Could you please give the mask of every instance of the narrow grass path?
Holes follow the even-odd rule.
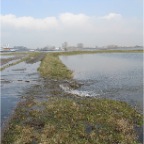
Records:
[[[49,100],[44,102],[40,102],[28,101],[16,109],[16,113],[13,119],[10,123],[10,126],[4,137],[3,144],[34,144],[32,143],[41,144],[94,144],[112,144],[116,143],[125,144],[138,144],[136,134],[134,130],[134,126],[141,125],[142,121],[142,116],[133,109],[125,103],[111,100],[103,99],[95,99],[91,98],[81,99],[57,98],[49,98]],[[34,108],[37,106],[37,109]]]
[[[71,79],[72,77],[72,72],[69,70],[67,68],[60,60],[58,56],[60,55],[58,54],[47,54],[43,60],[42,61],[40,66],[38,70],[39,70],[41,75],[44,77],[48,77],[54,79]]]

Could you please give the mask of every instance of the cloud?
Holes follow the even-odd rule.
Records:
[[[102,17],[98,17],[88,16],[84,14],[80,13],[80,14],[67,13],[63,13],[56,17],[48,17],[41,19],[37,19],[29,16],[19,17],[14,16],[16,15],[11,14],[5,15],[1,15],[0,19],[1,19],[2,26],[10,26],[16,28],[23,28],[35,30],[44,30],[57,29],[68,28],[81,29],[85,29],[86,31],[87,27],[90,31],[90,27],[93,28],[97,26],[97,24],[102,23],[100,24],[105,23],[100,20],[111,20],[114,22],[113,20],[118,20],[122,19],[122,16],[119,14],[115,13],[111,13],[107,15]]]
[[[115,13],[110,13],[104,16],[98,16],[100,17],[93,16],[89,16],[82,13],[78,14],[68,13],[63,13],[56,17],[48,17],[39,19],[28,16],[18,17],[12,14],[5,15],[1,15],[0,19],[1,21],[2,43],[12,43],[12,45],[23,45],[27,44],[28,47],[37,46],[43,46],[49,44],[60,46],[64,41],[68,41],[70,44],[75,45],[76,43],[83,42],[86,46],[105,45],[109,44],[130,45],[137,44],[141,45],[142,41],[142,28],[143,24],[142,20],[138,19],[128,18],[123,17],[121,14]]]
[[[16,17],[15,15],[11,14],[5,15],[1,15],[0,20],[1,18],[2,25],[13,26],[11,27],[19,28],[23,28],[39,30],[44,30],[55,29],[59,27],[59,28],[64,26],[65,27],[80,27],[84,24],[89,23],[89,21],[90,17],[83,14],[78,14],[66,13],[62,13],[64,14],[60,14],[59,17],[47,17],[42,19],[38,19],[31,17],[25,17],[27,16],[21,17]]]
[[[107,15],[99,18],[102,18],[100,19],[113,20],[121,20],[122,19],[122,15],[117,13],[110,13]]]
[[[1,20],[2,26],[4,25],[11,26],[17,28],[21,28],[42,30],[48,29],[55,28],[58,26],[57,19],[54,17],[47,17],[43,19],[36,19],[32,17],[16,17],[15,15],[9,14],[7,15],[3,15],[1,16]]]
[[[90,17],[83,14],[78,14],[66,13],[62,13],[64,14],[60,14],[59,19],[59,21],[65,25],[70,26],[82,26],[82,24],[85,24],[89,22]]]

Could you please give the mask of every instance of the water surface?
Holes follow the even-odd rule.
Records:
[[[108,54],[85,54],[81,55],[65,56],[60,56],[60,58],[65,65],[74,72],[74,79],[85,84],[82,87],[77,90],[69,91],[76,94],[80,94],[82,96],[87,95],[85,96],[89,96],[104,97],[119,100],[125,101],[134,106],[137,105],[142,111],[143,103],[143,57],[142,53],[114,53],[110,54],[106,53]]]
[[[24,62],[22,62],[18,64],[7,68],[1,72],[1,121],[2,127],[7,120],[14,110],[17,104],[20,100],[21,96],[23,96],[22,93],[28,88],[38,83],[39,75],[37,72],[37,69],[40,63],[41,62],[39,62],[32,64],[28,64]]]
[[[16,56],[14,55],[0,55],[0,58],[3,59],[14,58]]]

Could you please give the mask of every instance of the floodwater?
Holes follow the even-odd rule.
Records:
[[[70,90],[61,85],[62,88],[67,92],[82,96],[87,96],[103,98],[109,98],[111,99],[124,101],[132,105],[133,106],[137,106],[137,108],[141,111],[143,108],[143,54],[141,53],[114,53],[110,54],[106,53],[108,54],[85,54],[81,55],[65,56],[60,56],[60,58],[65,65],[71,70],[74,72],[74,79],[83,84],[79,89],[74,90]]]
[[[0,55],[0,58],[3,59],[12,58],[16,56],[14,55]]]
[[[1,72],[1,123],[2,127],[3,127],[5,123],[13,112],[16,107],[17,103],[19,102],[23,92],[28,88],[38,83],[39,75],[37,72],[37,68],[39,67],[40,62],[37,62],[33,64],[29,64],[24,62],[22,62],[18,64],[7,68]]]
[[[2,67],[0,64],[0,68],[2,68],[11,64],[18,62],[20,59],[21,58],[13,60],[12,60],[8,62],[7,63],[2,65]]]
[[[12,54],[14,55],[0,55],[0,68],[2,68],[6,66],[8,66],[19,61],[20,60],[25,57],[24,53],[23,55],[16,55]]]

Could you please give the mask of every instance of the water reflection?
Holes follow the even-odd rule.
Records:
[[[74,78],[84,83],[86,85],[84,85],[77,91],[86,91],[92,95],[90,96],[97,96],[104,97],[121,100],[125,101],[133,105],[139,105],[142,110],[143,94],[143,58],[142,54],[138,53],[124,53],[120,53],[118,54],[114,53],[112,54],[86,54],[82,55],[66,56],[61,56],[60,58],[65,65],[74,72]],[[92,83],[88,85],[86,84],[90,82],[91,81],[93,82]]]

